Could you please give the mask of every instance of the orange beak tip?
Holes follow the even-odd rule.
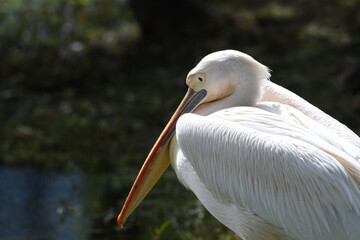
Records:
[[[120,227],[123,228],[125,223],[125,222],[124,218],[123,220],[121,214],[119,214],[117,218],[117,222]]]

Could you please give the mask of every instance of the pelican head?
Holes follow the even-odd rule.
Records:
[[[207,93],[201,103],[205,103],[223,99],[237,92],[239,93],[238,99],[238,103],[242,105],[252,105],[258,100],[260,93],[260,86],[261,80],[268,79],[270,75],[268,68],[254,59],[250,56],[241,52],[233,50],[225,50],[212,53],[203,58],[189,73],[186,80],[186,84],[192,89],[197,92],[203,89],[205,89]]]
[[[191,70],[187,76],[186,83],[190,88],[184,98],[154,145],[144,163],[137,177],[121,211],[117,219],[120,226],[122,226],[127,218],[131,213],[140,203],[151,189],[169,165],[170,161],[169,156],[168,144],[174,133],[177,120],[184,113],[194,112],[198,114],[205,115],[220,109],[225,106],[229,107],[237,105],[254,105],[257,101],[261,93],[260,85],[262,80],[267,80],[270,76],[269,71],[267,67],[261,64],[248,55],[234,50],[225,50],[212,53],[203,58],[194,69]]]

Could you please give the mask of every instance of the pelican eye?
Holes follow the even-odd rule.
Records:
[[[201,83],[203,80],[203,78],[202,77],[198,77],[198,79]]]

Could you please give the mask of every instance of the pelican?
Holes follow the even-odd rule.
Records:
[[[194,193],[207,210],[223,224],[245,240],[271,240],[275,239],[298,240],[360,240],[360,138],[347,127],[297,95],[286,89],[269,81],[270,76],[269,69],[248,55],[234,50],[225,50],[212,53],[204,57],[188,74],[186,80],[189,90],[151,150],[140,171],[117,219],[119,226],[123,225],[130,214],[146,196],[170,163],[181,183]]]

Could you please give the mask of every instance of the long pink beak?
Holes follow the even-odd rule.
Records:
[[[170,141],[175,131],[176,122],[181,115],[185,113],[189,113],[199,105],[201,101],[206,95],[206,90],[201,90],[197,92],[189,88],[184,98],[155,143],[147,157],[130,191],[119,215],[117,219],[118,224],[122,227],[128,217],[135,209],[150,191],[170,164],[169,153],[167,150]]]

